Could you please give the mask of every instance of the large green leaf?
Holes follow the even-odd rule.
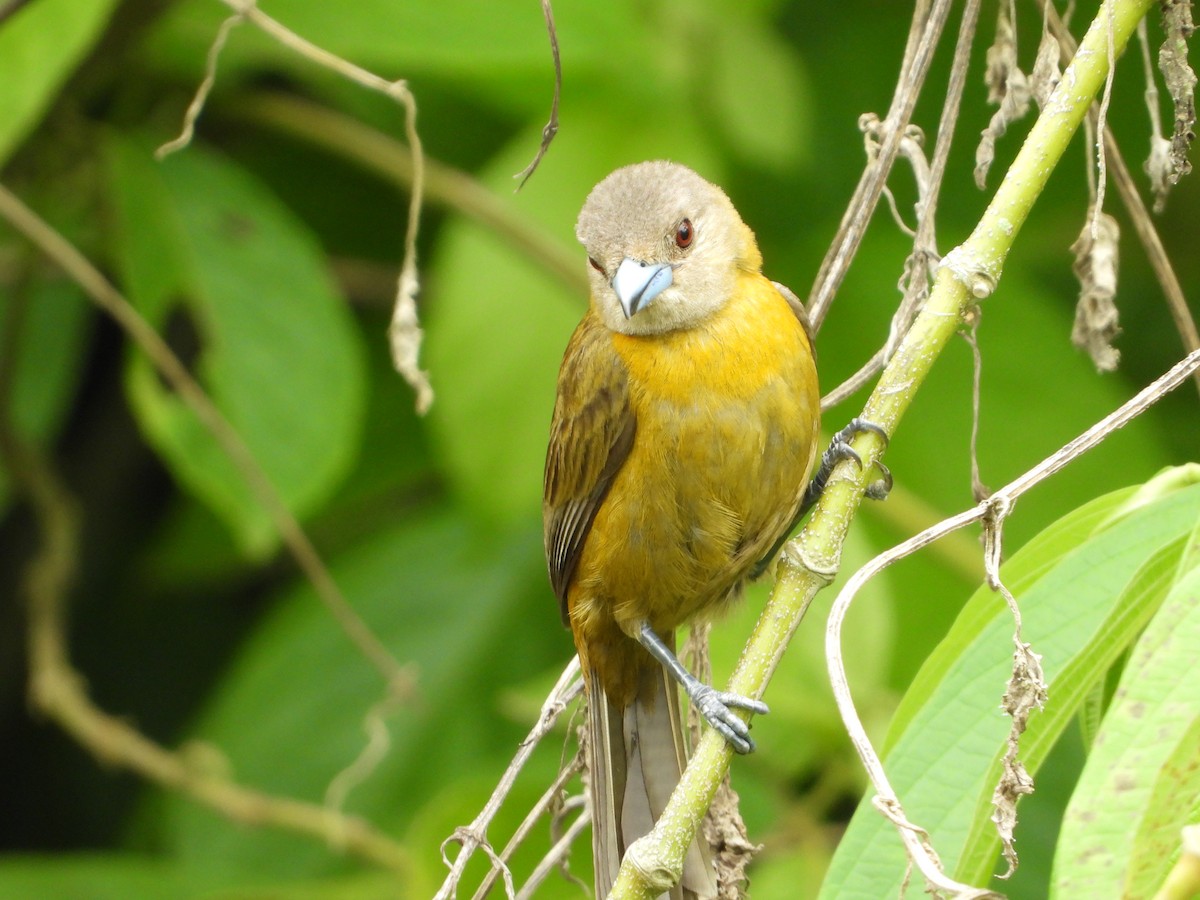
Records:
[[[0,29],[0,165],[4,162],[34,126],[53,101],[62,84],[96,40],[116,4],[116,0],[40,0],[28,4]]]
[[[1069,806],[1055,859],[1053,894],[1060,897],[1150,897],[1163,882],[1178,846],[1180,827],[1195,822],[1200,805],[1200,679],[1194,677],[1200,637],[1200,567],[1193,568],[1178,581],[1133,650]]]
[[[1007,587],[1019,597],[1085,540],[1138,489],[1131,487],[1098,498],[1068,514],[1047,528],[1004,565],[1003,574]],[[993,605],[972,601],[965,606],[941,644],[938,652],[926,660],[896,709],[882,751],[885,755],[890,753],[896,741],[908,731],[957,659],[949,648],[966,645],[976,640],[995,615]],[[981,589],[974,597],[981,598],[985,595]]]
[[[1130,645],[1161,603],[1172,584],[1179,557],[1185,545],[1185,538],[1179,537],[1153,553],[1120,590],[1106,620],[1090,641],[1065,664],[1049,684],[1055,701],[1038,714],[1021,740],[1021,759],[1031,774],[1037,772],[1059,738],[1085,706],[1108,672]],[[1003,748],[997,748],[983,787],[977,799],[968,837],[960,857],[957,873],[963,881],[982,882],[993,871],[1000,841],[992,824],[992,788],[1001,776]]]
[[[1025,637],[1041,655],[1051,697],[1046,710],[1033,716],[1023,741],[1024,757],[1032,772],[1069,721],[1090,686],[1103,674],[1162,599],[1183,544],[1200,514],[1200,484],[1166,495],[1087,539],[1085,522],[1098,523],[1118,504],[1110,497],[1078,512],[1016,555],[1003,572],[1021,604]],[[1008,724],[994,711],[1010,672],[1012,622],[1003,603],[984,587],[970,600],[952,631],[926,664],[930,674],[919,676],[891,738],[884,765],[910,819],[926,828],[948,871],[985,878],[995,856],[995,838],[986,833],[987,806]],[[904,876],[904,858],[892,825],[881,817],[867,798],[857,811],[839,847],[823,891],[824,896],[876,898],[895,895]],[[1080,545],[1062,554],[1072,532],[1081,535]]]
[[[195,371],[290,508],[302,516],[324,501],[346,471],[358,444],[364,405],[364,358],[360,337],[323,264],[320,249],[303,225],[266,190],[231,162],[195,146],[159,165],[138,145],[115,139],[109,141],[109,175],[118,222],[115,248],[127,290],[149,321],[161,330],[177,330],[182,317],[193,326],[200,343]],[[264,553],[277,539],[268,515],[214,438],[176,395],[167,391],[142,354],[133,354],[128,371],[128,391],[143,430],[179,480],[220,515],[249,553]]]

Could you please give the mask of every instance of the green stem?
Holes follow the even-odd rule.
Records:
[[[892,434],[933,364],[958,328],[964,312],[993,292],[1016,236],[1108,74],[1110,43],[1118,56],[1153,0],[1110,0],[1103,5],[972,235],[944,258],[928,302],[884,372],[861,415]],[[864,462],[862,469],[845,464],[836,470],[805,529],[785,549],[776,585],[733,674],[728,690],[760,698],[789,641],[817,591],[828,584],[839,565],[841,548],[875,461],[883,451],[882,440],[868,432],[853,443]],[[614,900],[650,900],[679,879],[684,855],[731,762],[732,750],[710,729],[703,736],[671,800],[652,832],[630,847],[611,895]]]

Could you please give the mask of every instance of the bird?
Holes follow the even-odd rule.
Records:
[[[740,595],[747,580],[762,570],[793,528],[805,502],[819,436],[820,398],[812,339],[802,304],[791,291],[765,277],[757,241],[724,191],[683,164],[659,160],[624,166],[601,180],[587,196],[575,232],[587,255],[591,302],[568,343],[558,376],[543,483],[544,538],[550,581],[580,658],[588,704],[587,757],[592,814],[596,897],[608,896],[627,847],[653,827],[681,775],[687,754],[678,688],[738,753],[754,749],[743,714],[768,712],[762,701],[716,690],[689,673],[675,655],[675,630],[686,623],[713,619]],[[706,847],[694,840],[672,898],[715,898],[718,887]]]

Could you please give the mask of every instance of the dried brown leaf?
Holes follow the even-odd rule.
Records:
[[[1154,212],[1159,215],[1164,211],[1167,197],[1171,187],[1179,177],[1172,154],[1172,142],[1158,134],[1152,134],[1150,153],[1144,165],[1144,169],[1149,177],[1151,190],[1155,197]]]
[[[1118,248],[1120,229],[1114,217],[1103,213],[1096,217],[1090,208],[1087,222],[1071,248],[1075,255],[1073,269],[1080,282],[1081,288],[1071,340],[1078,347],[1087,351],[1100,372],[1116,370],[1121,354],[1111,343],[1121,331],[1115,299],[1117,288],[1119,255]]]
[[[1014,843],[1014,834],[1017,821],[1017,801],[1021,796],[1034,793],[1033,779],[1018,758],[1020,735],[1026,730],[1030,713],[1043,707],[1047,698],[1047,691],[1041,664],[1041,656],[1033,652],[1030,645],[1014,635],[1014,662],[1012,674],[1001,707],[1013,719],[1003,762],[1003,771],[992,798],[994,809],[992,820],[996,825],[1008,869],[1001,877],[1006,879],[1015,871],[1018,861]]]
[[[713,853],[718,885],[718,900],[741,900],[745,895],[744,889],[747,882],[746,869],[753,859],[762,849],[762,845],[752,843],[739,810],[739,798],[726,775],[702,824],[704,837]]]
[[[1030,86],[1033,98],[1040,110],[1045,108],[1047,101],[1061,79],[1061,70],[1059,64],[1062,49],[1051,31],[1047,28],[1043,32],[1030,78]]]
[[[981,190],[986,186],[986,177],[995,156],[995,143],[1006,133],[1008,126],[1027,115],[1032,95],[1029,78],[1019,69],[1013,23],[1007,6],[1002,4],[998,16],[995,40],[987,52],[987,70],[985,79],[988,89],[988,102],[1000,105],[981,136],[976,152],[975,181]]]
[[[1189,148],[1195,137],[1195,109],[1194,90],[1197,78],[1188,63],[1187,44],[1194,30],[1190,0],[1161,0],[1162,19],[1165,38],[1159,53],[1159,67],[1174,105],[1174,129],[1171,141],[1170,157],[1174,173],[1168,178],[1172,184],[1192,169],[1187,156]]]

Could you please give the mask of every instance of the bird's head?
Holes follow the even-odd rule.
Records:
[[[742,221],[725,193],[683,165],[655,160],[620,168],[601,181],[587,197],[576,227],[576,235],[588,253],[593,303],[606,326],[624,334],[656,334],[694,326],[722,307],[732,292],[738,269],[758,271],[762,262],[752,232]]]

